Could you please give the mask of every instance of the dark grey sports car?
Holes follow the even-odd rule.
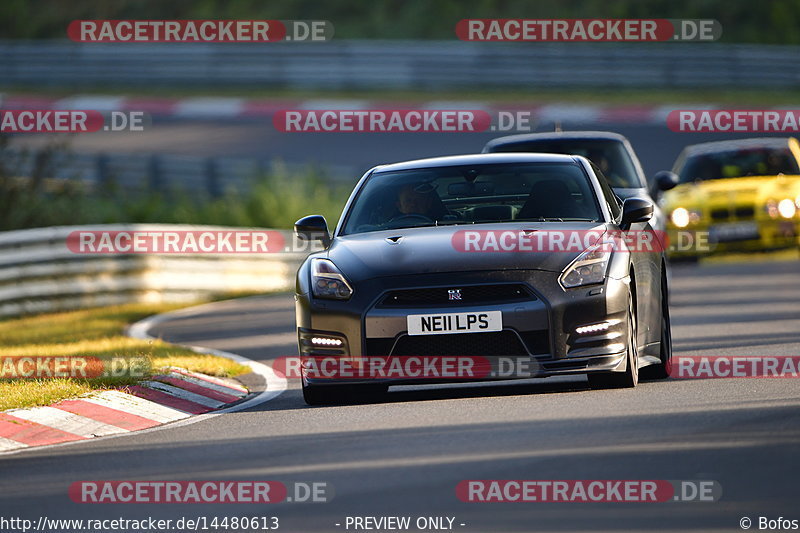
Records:
[[[384,393],[391,384],[541,377],[563,374],[587,374],[592,387],[634,387],[639,380],[639,369],[655,377],[666,377],[672,355],[663,244],[629,235],[653,235],[649,223],[654,207],[649,200],[632,197],[621,203],[604,178],[597,176],[588,160],[579,156],[513,153],[452,156],[379,166],[368,171],[354,188],[332,237],[322,216],[312,215],[299,220],[294,227],[299,239],[321,239],[326,249],[310,255],[297,271],[296,312],[304,398],[308,404],[340,403]],[[378,372],[320,372],[319,359],[326,360],[328,370],[341,363]],[[461,372],[445,373],[450,357]],[[457,366],[460,358],[470,365]]]

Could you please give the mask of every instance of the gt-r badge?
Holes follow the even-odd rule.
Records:
[[[452,301],[455,300],[460,300],[462,299],[461,290],[459,289],[449,289],[448,292],[448,299]]]

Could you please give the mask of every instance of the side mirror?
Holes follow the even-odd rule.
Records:
[[[309,241],[318,240],[322,242],[323,246],[327,247],[331,244],[331,239],[328,230],[327,223],[324,217],[320,215],[310,215],[295,221],[294,230],[296,237],[300,240],[305,240]]]
[[[670,171],[661,171],[656,173],[653,179],[655,187],[659,191],[664,191],[669,190],[675,187],[679,182],[679,177],[674,173]]]
[[[632,223],[643,222],[649,221],[653,217],[654,206],[651,201],[640,198],[632,197],[624,200],[622,208],[621,228],[628,229]]]

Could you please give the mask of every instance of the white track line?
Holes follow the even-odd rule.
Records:
[[[162,415],[169,409],[173,418],[164,422],[176,421],[169,424],[132,432],[104,437],[103,440],[140,435],[165,429],[177,428],[207,420],[221,415],[245,410],[278,397],[287,389],[287,379],[277,375],[270,366],[233,353],[196,346],[175,344],[199,353],[215,355],[229,359],[249,367],[253,373],[260,375],[266,382],[266,389],[254,397],[232,406],[209,413],[194,416],[139,398],[116,391],[105,391],[99,394],[79,399],[97,403],[120,410],[121,403],[136,403],[139,409],[154,409],[147,415],[140,411],[128,410],[134,414],[155,420],[160,420],[156,416],[155,411]],[[147,332],[153,327],[163,322],[182,315],[193,314],[199,309],[213,306],[223,302],[212,302],[146,318],[130,326],[127,331],[128,336],[143,340],[156,340]],[[98,440],[96,439],[66,442],[52,445],[20,448],[3,452],[3,444],[0,440],[0,455],[13,455],[30,449],[39,450],[51,447],[64,447]],[[121,396],[112,400],[107,399],[109,394]]]
[[[234,406],[211,413],[205,414],[195,418],[206,418],[221,414],[235,412],[250,408],[275,398],[284,392],[288,386],[286,378],[276,374],[270,366],[261,363],[230,352],[197,346],[177,344],[199,353],[215,355],[229,359],[249,367],[252,372],[262,377],[266,382],[266,389],[256,396]],[[178,310],[146,318],[130,326],[127,332],[128,336],[143,340],[156,340],[156,337],[149,335],[148,331],[157,325],[161,323],[177,317],[194,314],[200,309],[214,306],[223,302],[213,302]]]

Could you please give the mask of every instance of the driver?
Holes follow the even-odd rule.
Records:
[[[431,219],[435,218],[435,201],[434,199],[435,191],[431,186],[429,191],[425,191],[425,184],[409,184],[402,187],[399,191],[396,206],[401,215],[420,215]]]
[[[767,159],[766,169],[762,172],[767,175],[775,175],[785,173],[790,166],[788,162],[787,158],[783,152],[779,150],[771,150]],[[791,173],[790,169],[788,172]]]
[[[612,170],[611,163],[602,149],[596,149],[588,152],[587,157],[593,163],[600,169],[602,173],[613,186],[617,184],[623,184],[626,182]]]

